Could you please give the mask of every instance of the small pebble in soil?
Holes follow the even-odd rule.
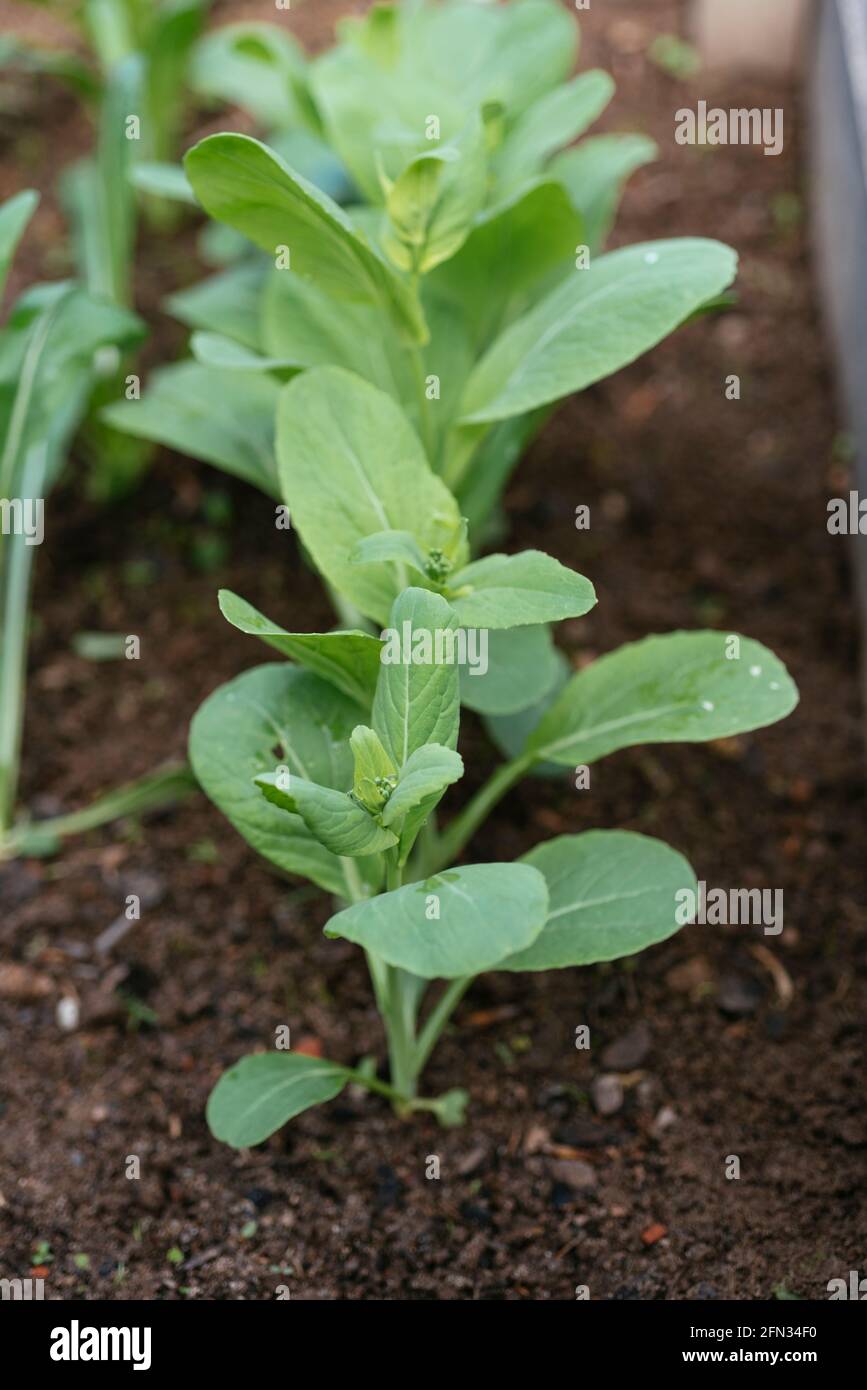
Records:
[[[677,1114],[671,1106],[663,1106],[659,1111],[654,1120],[652,1127],[652,1133],[657,1137],[677,1123]]]
[[[754,1013],[762,999],[762,988],[758,983],[748,977],[729,972],[720,978],[717,999],[717,1005],[721,1011],[731,1016],[742,1016]]]
[[[584,1161],[568,1159],[548,1160],[547,1166],[548,1171],[556,1186],[564,1185],[574,1191],[589,1191],[595,1188],[597,1184],[597,1176],[593,1167]]]
[[[607,1045],[601,1053],[601,1063],[608,1071],[621,1072],[630,1071],[641,1066],[648,1054],[652,1043],[652,1037],[648,1024],[642,1020],[631,1029]]]
[[[594,1078],[591,1087],[591,1094],[594,1106],[599,1114],[606,1116],[616,1113],[623,1106],[624,1094],[622,1085],[617,1075],[604,1073]]]

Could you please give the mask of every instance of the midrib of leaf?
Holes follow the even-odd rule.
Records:
[[[541,759],[550,754],[581,740],[587,741],[607,732],[636,723],[655,719],[669,713],[696,708],[696,702],[691,701],[646,710],[608,722],[583,728],[534,750],[534,757]]]
[[[240,1119],[245,1121],[269,1101],[274,1096],[284,1091],[288,1092],[295,1086],[311,1079],[315,1075],[343,1071],[335,1065],[330,1067],[317,1068],[315,1073],[309,1070],[276,1084],[267,1091],[262,1093],[241,1112]]]
[[[647,896],[649,892],[660,891],[652,889],[641,888],[630,892],[620,892],[610,895],[597,898],[579,899],[548,914],[547,922],[573,911],[580,911],[588,908],[640,897]]]

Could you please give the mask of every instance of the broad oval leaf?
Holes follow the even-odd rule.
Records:
[[[592,831],[577,835],[560,836],[535,848],[520,861],[538,869],[545,876],[549,892],[549,908],[545,926],[530,946],[503,962],[500,968],[512,971],[534,971],[592,964],[634,954],[673,935],[682,925],[677,916],[684,892],[697,892],[695,874],[685,858],[663,842],[637,833],[621,831]]]
[[[327,195],[294,171],[268,147],[249,137],[235,134],[219,134],[207,137],[188,152],[185,159],[186,173],[203,207],[211,216],[237,229],[275,258],[280,247],[288,248],[291,266],[282,273],[299,273],[339,299],[379,303],[411,342],[422,343],[428,336],[420,306],[409,284],[399,279],[356,232],[344,211]]]
[[[474,562],[449,578],[449,587],[458,593],[466,587],[470,592],[450,600],[462,625],[501,629],[554,622],[583,615],[596,603],[596,593],[590,581],[541,551],[529,550],[513,555],[493,554]]]
[[[588,269],[575,271],[500,335],[472,373],[463,399],[462,419],[465,424],[488,423],[522,413],[576,392],[620,369],[657,344],[703,304],[726,288],[734,279],[737,261],[735,253],[722,243],[704,239],[678,239],[627,247],[594,259]]]
[[[332,917],[325,929],[326,935],[352,940],[387,961],[425,979],[463,977],[496,967],[506,957],[530,945],[543,926],[547,914],[548,892],[544,876],[527,864],[479,864],[454,869],[357,904]]]
[[[255,636],[285,656],[310,669],[364,707],[368,707],[372,701],[380,668],[381,640],[371,634],[359,631],[336,631],[325,633],[290,633],[267,618],[245,600],[228,590],[219,590],[218,599],[222,615],[240,631]]]
[[[413,752],[405,763],[396,786],[383,809],[381,818],[384,826],[391,826],[434,794],[442,794],[446,787],[461,779],[464,769],[463,760],[456,751],[435,743],[429,743]]]
[[[456,499],[429,467],[419,440],[399,406],[384,392],[339,367],[321,367],[300,375],[282,389],[277,414],[277,452],[284,499],[291,508],[294,524],[324,578],[366,614],[384,626],[395,597],[406,587],[409,577],[402,565],[359,565],[352,561],[358,543],[368,536],[392,529],[411,531],[424,553],[436,547],[445,549],[462,530]]]
[[[339,858],[320,845],[299,816],[293,816],[268,803],[253,781],[257,775],[271,772],[281,763],[301,777],[345,790],[352,782],[351,731],[363,718],[363,711],[355,702],[313,674],[280,662],[249,670],[215,691],[196,712],[190,728],[189,754],[194,771],[204,791],[254,849],[286,872],[309,878],[323,888],[350,900],[369,891],[368,877],[377,887],[382,874],[378,860],[355,861]]]
[[[348,1082],[351,1072],[327,1060],[289,1051],[256,1054],[245,1057],[222,1074],[210,1094],[206,1109],[207,1121],[213,1137],[237,1149],[250,1147],[262,1142],[302,1111],[336,1097]]]
[[[394,603],[386,631],[372,717],[373,726],[398,769],[403,769],[411,754],[426,744],[436,743],[453,750],[457,744],[459,721],[459,667],[455,658],[459,653],[458,622],[449,604],[440,596],[418,588],[408,588]]]
[[[622,747],[655,742],[702,742],[770,725],[788,714],[798,702],[797,689],[782,662],[768,649],[748,638],[713,631],[677,632],[632,643],[600,658],[574,676],[528,740],[525,752],[535,760],[549,760],[566,765],[588,764]],[[739,657],[727,658],[732,642],[738,642]]]
[[[486,642],[486,670],[481,661],[461,668],[460,684],[461,702],[468,708],[485,715],[501,715],[512,714],[542,700],[556,680],[558,672],[557,656],[549,628],[543,624],[503,630],[483,631],[478,640]]]
[[[188,361],[154,371],[140,400],[120,400],[106,407],[100,416],[115,428],[161,444],[210,463],[250,483],[272,497],[280,497],[274,454],[274,420],[281,384],[266,373],[242,373],[215,369]]]

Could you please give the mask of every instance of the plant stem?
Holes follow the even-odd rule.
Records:
[[[451,980],[421,1029],[416,1042],[414,1060],[416,1075],[421,1073],[449,1018],[474,978],[472,975]]]
[[[500,766],[441,834],[434,871],[440,871],[451,864],[495,806],[517,781],[521,779],[532,765],[533,759],[523,756]]]
[[[198,785],[187,764],[177,763],[126,784],[99,798],[86,808],[69,814],[18,825],[4,839],[0,838],[0,859],[18,855],[51,850],[53,841],[107,824],[124,817],[175,804],[196,790]]]
[[[419,415],[419,432],[431,467],[435,469],[436,461],[434,457],[434,439],[427,395],[423,361],[420,349],[414,347],[410,353],[415,382]]]

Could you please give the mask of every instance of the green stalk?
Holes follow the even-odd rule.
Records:
[[[412,347],[410,354],[417,397],[419,416],[419,430],[428,460],[433,469],[435,466],[434,435],[426,389],[423,359],[420,348]]]
[[[0,846],[5,841],[13,821],[19,778],[26,681],[26,662],[29,624],[28,618],[35,546],[28,544],[25,536],[7,536],[4,547],[5,561],[2,579],[2,640],[0,644]],[[21,499],[34,500],[41,498],[46,472],[46,445],[31,448],[26,455],[21,481]]]
[[[421,1073],[447,1022],[454,1010],[473,980],[473,975],[451,980],[423,1026],[418,1036],[415,1047],[414,1060],[416,1075]]]
[[[177,763],[123,785],[99,798],[83,810],[34,822],[26,822],[16,827],[4,838],[0,839],[0,859],[14,855],[51,852],[60,839],[108,824],[125,816],[136,815],[175,804],[198,788],[190,769],[184,763]]]
[[[500,766],[457,816],[451,822],[441,834],[439,840],[438,854],[433,871],[437,872],[450,866],[494,807],[517,781],[521,779],[533,764],[533,757],[522,756]]]

